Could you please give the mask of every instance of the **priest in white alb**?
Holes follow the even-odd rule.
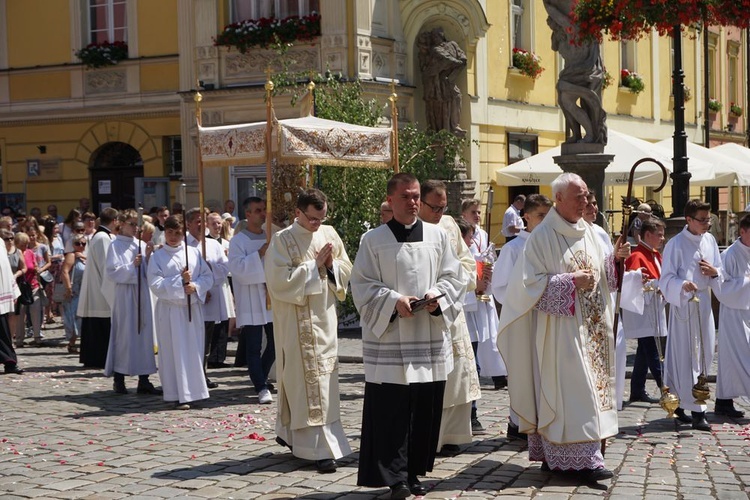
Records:
[[[750,214],[746,214],[739,222],[739,238],[722,253],[722,266],[725,278],[720,290],[716,295],[720,303],[718,359],[716,394],[714,413],[718,415],[724,415],[734,418],[742,418],[745,414],[734,406],[734,399],[741,397],[750,397],[750,225]]]
[[[276,423],[277,442],[290,448],[294,456],[313,461],[321,474],[335,472],[337,468],[336,460],[352,452],[341,422],[338,379],[337,302],[345,300],[351,269],[351,264],[342,241],[333,227],[324,225],[328,208],[326,195],[317,189],[309,189],[299,193],[294,224],[274,234],[264,258],[266,283],[271,299],[275,337],[278,390],[278,413]]]
[[[464,313],[459,310],[456,320],[450,327],[454,368],[449,375],[446,383],[438,444],[437,449],[440,455],[447,456],[454,455],[460,451],[459,445],[471,442],[473,438],[471,420],[473,402],[481,398],[481,394],[475,358]],[[437,225],[445,231],[449,238],[450,244],[461,262],[466,288],[462,294],[472,293],[476,285],[476,263],[461,235],[461,231],[453,217],[443,215],[447,208],[447,187],[442,181],[428,180],[421,183],[421,205],[418,217],[424,222]]]
[[[577,174],[563,173],[552,182],[552,190],[556,205],[530,235],[517,265],[511,272],[511,282],[522,284],[506,296],[501,313],[498,345],[510,372],[509,389],[512,410],[519,416],[519,431],[528,434],[530,461],[542,461],[542,469],[574,474],[583,481],[597,481],[613,477],[613,473],[604,467],[605,440],[619,433],[614,396],[614,365],[613,308],[610,291],[616,284],[615,258],[629,257],[629,245],[617,242],[614,254],[606,255],[593,230],[582,218],[587,204],[588,187]]]

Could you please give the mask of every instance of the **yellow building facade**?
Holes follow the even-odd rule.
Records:
[[[203,82],[203,125],[223,125],[266,120],[263,87],[266,67],[274,64],[274,51],[257,49],[243,53],[214,45],[214,39],[226,24],[253,17],[321,14],[321,36],[311,43],[296,43],[290,50],[295,70],[337,73],[364,81],[366,91],[386,105],[390,81],[398,81],[400,122],[425,123],[425,110],[416,41],[421,32],[439,27],[466,52],[468,63],[457,82],[462,94],[461,124],[472,144],[466,154],[468,179],[475,181],[478,196],[491,186],[495,193],[490,234],[500,244],[500,219],[511,198],[520,191],[550,194],[548,186],[507,187],[496,184],[497,170],[530,155],[558,145],[564,138],[564,121],[556,100],[555,83],[563,61],[552,49],[542,0],[256,0],[0,0],[0,158],[3,194],[24,193],[27,208],[55,203],[63,215],[83,197],[92,198],[92,207],[167,204],[184,198],[189,205],[197,202],[197,150],[193,90]],[[670,39],[650,34],[636,43],[604,42],[603,61],[613,81],[602,93],[610,129],[655,142],[674,134],[673,101],[671,97],[672,46]],[[715,28],[708,33],[712,96],[724,102],[723,110],[709,117],[713,143],[745,141],[745,118],[729,115],[729,101],[746,108],[745,34],[733,28]],[[683,66],[691,98],[686,104],[686,131],[690,141],[702,143],[704,115],[702,33],[686,31],[683,38]],[[206,173],[205,200],[220,209],[224,199],[240,200],[256,192],[264,174],[264,165],[238,165]],[[89,69],[75,55],[92,40],[126,41],[128,58],[108,67]],[[513,68],[512,55],[514,47],[540,55],[544,72],[535,80]],[[622,68],[640,74],[646,87],[638,96],[619,85]],[[635,195],[671,207],[671,193],[655,194],[648,188],[637,188]],[[274,102],[278,118],[299,116],[300,110],[281,97]],[[618,209],[624,188],[613,188],[601,204]],[[734,196],[737,207],[746,201]]]

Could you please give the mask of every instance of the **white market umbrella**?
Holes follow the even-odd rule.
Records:
[[[727,155],[715,148],[707,148],[691,142],[687,142],[688,169],[692,174],[689,184],[701,186],[731,186],[736,185],[743,186],[750,185],[750,169],[747,162],[739,161]],[[657,142],[655,146],[671,152],[673,147],[673,137]],[[709,164],[714,173],[713,177],[706,176],[701,170],[703,164]]]
[[[652,158],[662,162],[668,171],[672,171],[671,153],[665,152],[663,148],[657,148],[653,143],[609,129],[608,142],[603,153],[614,155],[614,159],[606,169],[604,182],[605,186],[627,185],[629,174],[634,164],[642,158]],[[549,184],[563,171],[554,162],[553,157],[561,155],[561,147],[557,146],[544,152],[524,159],[507,167],[496,169],[497,184],[512,186],[525,185],[542,185]],[[661,184],[663,174],[660,168],[652,162],[640,165],[635,173],[634,185],[642,185],[657,186]],[[699,170],[700,178],[714,178],[709,164],[696,162],[695,168]]]
[[[741,162],[742,166],[738,180],[738,185],[743,186],[750,186],[750,159],[750,149],[739,145],[735,143],[727,143],[711,148],[711,151],[717,152],[733,159],[733,160]]]

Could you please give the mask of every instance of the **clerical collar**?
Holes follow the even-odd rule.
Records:
[[[423,224],[421,220],[417,218],[414,223],[407,226],[398,222],[393,217],[387,224],[398,242],[419,242],[423,241]]]
[[[649,246],[645,241],[641,240],[639,243],[639,245],[641,245],[651,252],[654,253],[658,253],[658,250],[656,250],[652,247]]]

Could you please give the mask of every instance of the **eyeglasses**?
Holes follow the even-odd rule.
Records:
[[[434,206],[430,204],[425,201],[422,201],[422,203],[430,208],[432,212],[436,214],[440,213],[444,213],[448,210],[448,206]]]
[[[304,212],[301,213],[307,218],[307,219],[310,223],[315,224],[321,224],[327,221],[329,217],[325,216],[322,218],[311,217],[309,216]]]
[[[128,222],[124,223],[133,227],[137,227],[137,223],[135,222],[129,221]]]
[[[701,224],[706,224],[710,222],[710,218],[698,219],[700,218],[689,217],[692,219],[700,223]]]
[[[79,247],[85,247],[86,245],[86,243],[84,242],[74,242],[73,245]]]

